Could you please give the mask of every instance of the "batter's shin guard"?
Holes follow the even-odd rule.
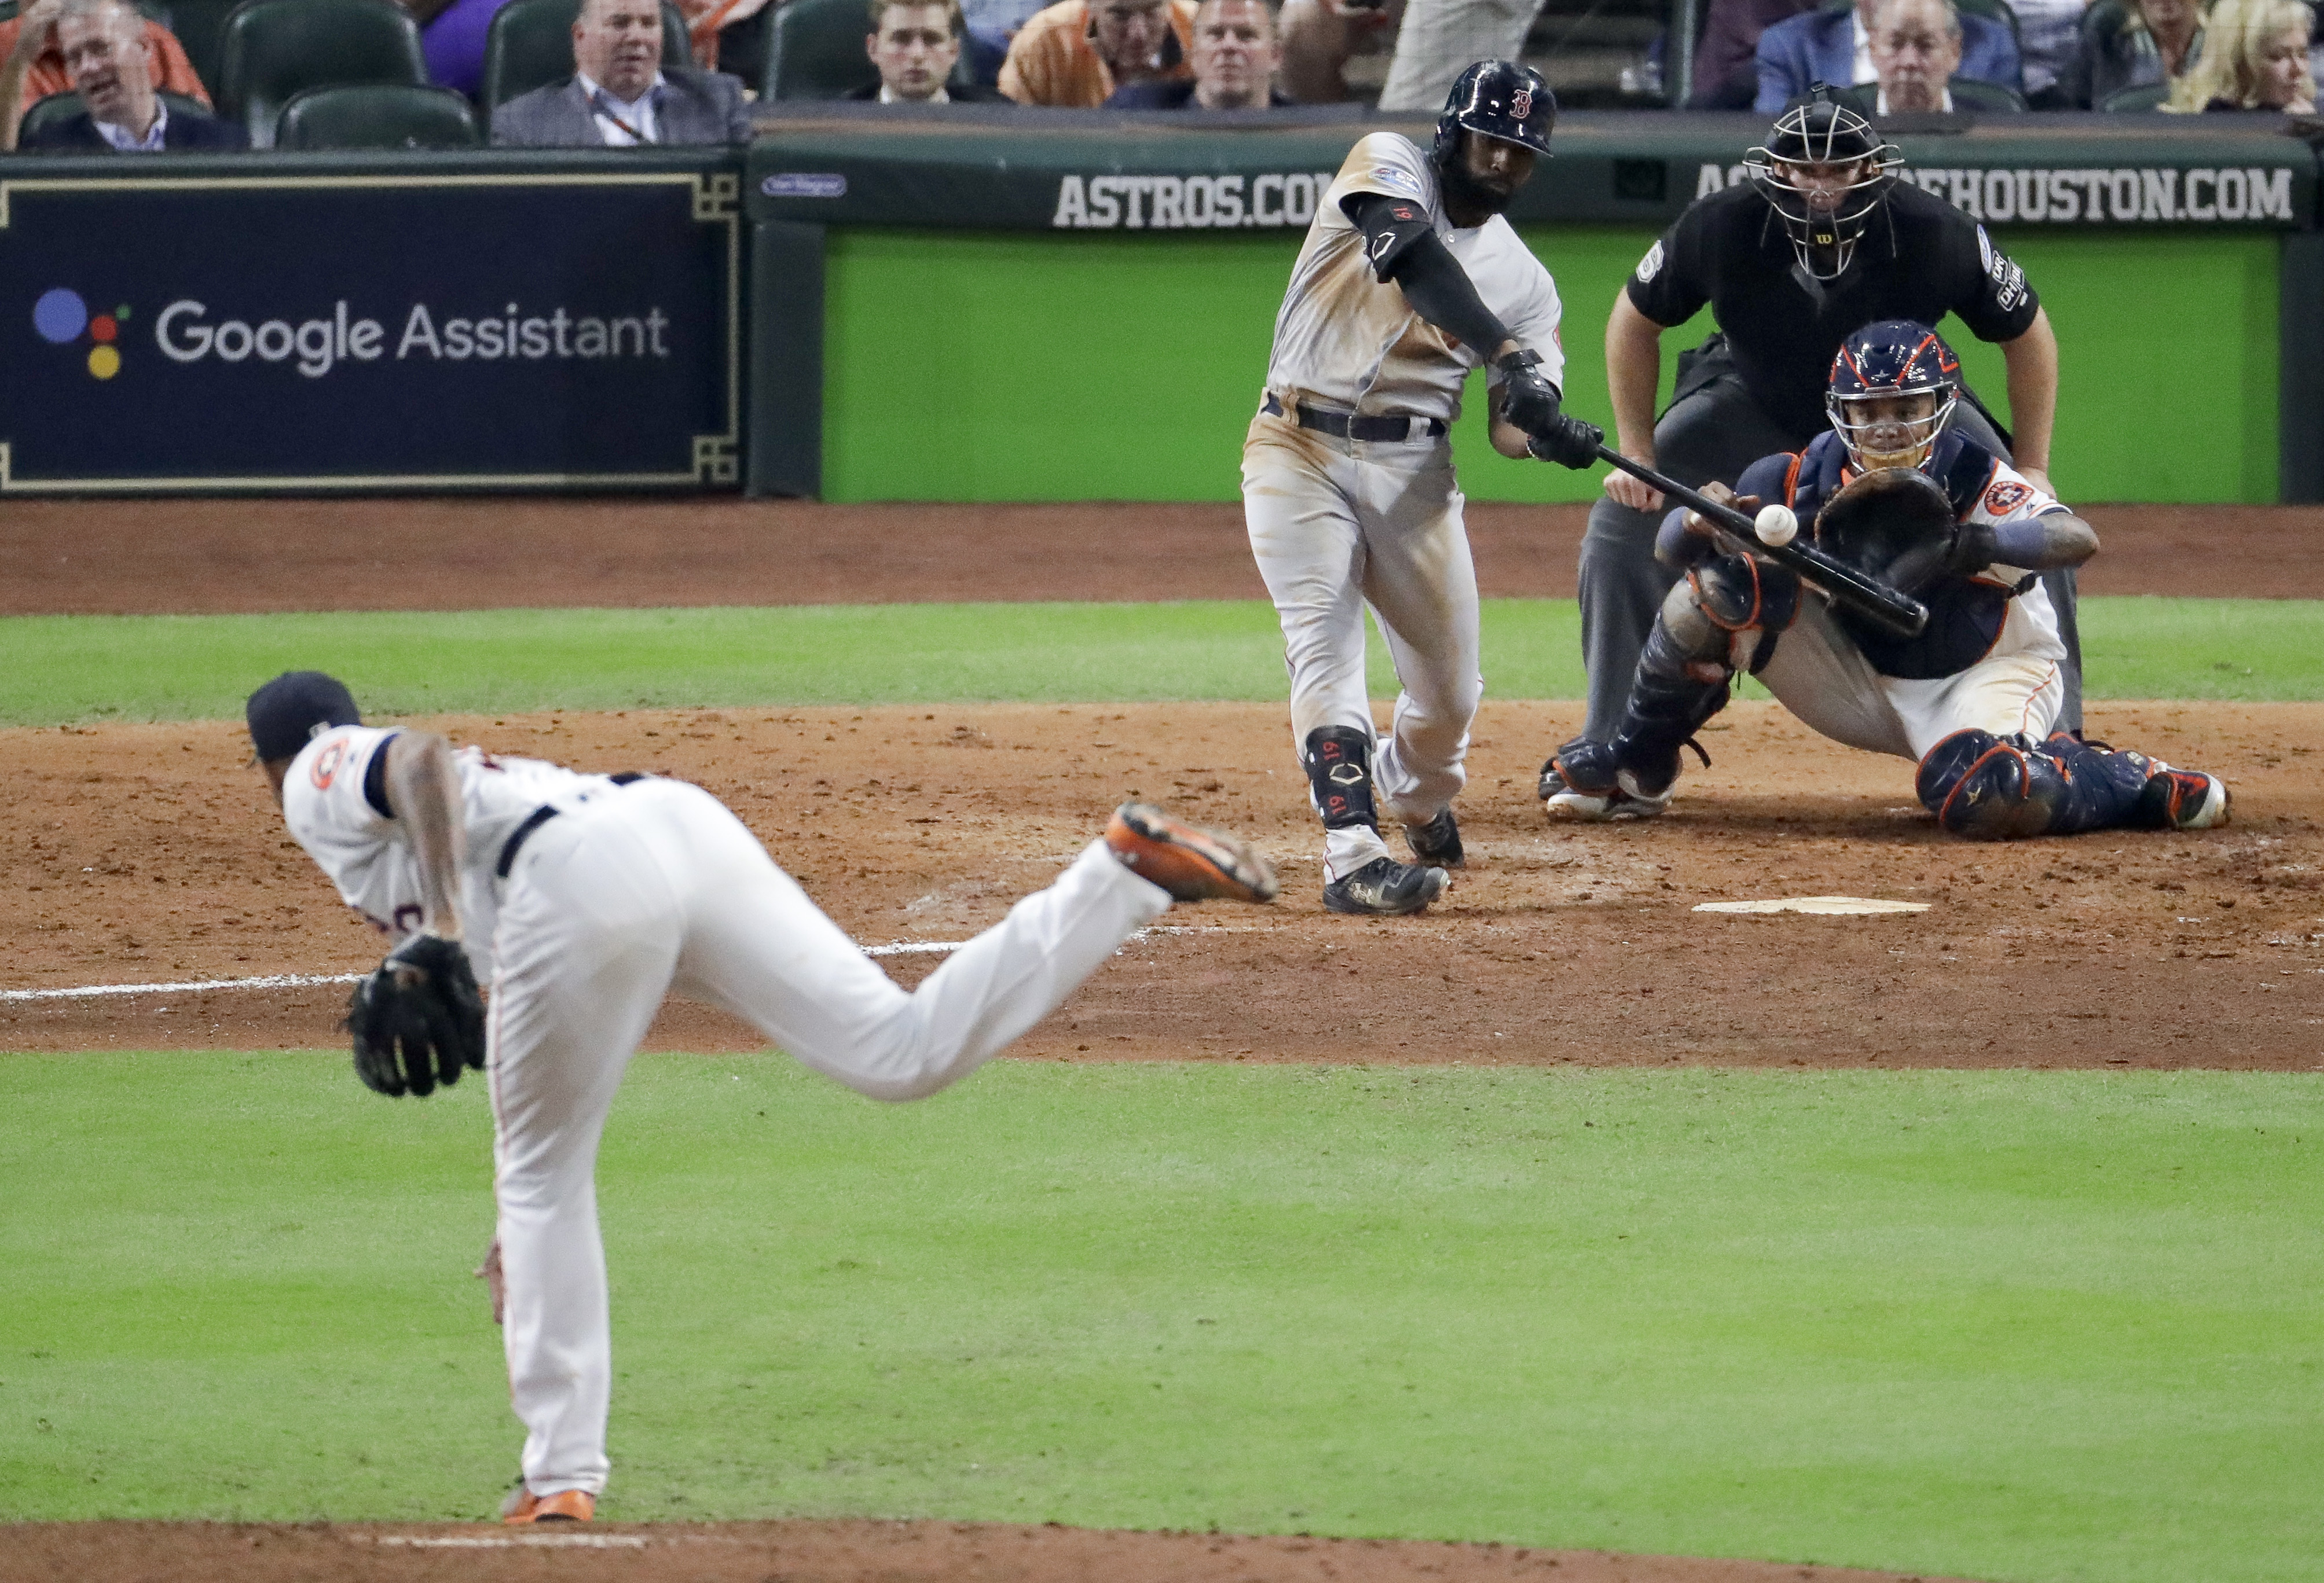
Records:
[[[1945,738],[1923,759],[1916,778],[1916,793],[1948,832],[1980,839],[2012,839],[2052,833],[2065,834],[2123,824],[2131,815],[2147,780],[2147,767],[2140,756],[2089,746],[2061,732],[2038,744],[2021,735],[2005,738],[1970,729]]]
[[[1701,657],[1678,640],[1666,621],[1658,620],[1646,645],[1628,705],[1614,744],[1614,757],[1632,794],[1655,798],[1666,793],[1679,773],[1682,746],[1690,745],[1695,732],[1729,702],[1729,672],[1722,659]],[[1698,743],[1693,745],[1706,766],[1710,760]],[[1719,633],[1720,648],[1724,648],[1725,634]]]
[[[1329,726],[1311,731],[1305,741],[1305,760],[1314,800],[1326,830],[1366,826],[1377,829],[1378,816],[1370,772],[1372,741],[1369,733],[1352,727]]]

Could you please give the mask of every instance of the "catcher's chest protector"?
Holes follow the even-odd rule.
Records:
[[[1836,607],[1833,615],[1879,674],[1904,679],[1930,679],[1956,675],[1986,656],[1997,642],[2016,589],[1969,578],[1947,576],[1916,594],[1931,611],[1929,623],[1919,638],[1900,638]],[[1927,472],[1943,487],[1959,517],[1964,517],[1978,502],[1997,459],[1962,435],[1949,430],[1939,435]],[[1791,483],[1789,503],[1801,522],[1808,523],[1846,481],[1849,456],[1836,433],[1819,435],[1803,453]]]

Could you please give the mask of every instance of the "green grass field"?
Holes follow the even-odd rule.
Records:
[[[2247,1580],[2314,1578],[2324,1380],[2324,1078],[2236,1075],[1570,1073],[1220,1066],[999,1066],[924,1105],[877,1107],[776,1058],[641,1058],[614,1109],[600,1178],[616,1302],[615,1479],[605,1514],[630,1520],[866,1513],[1112,1525],[1451,1538],[1818,1560],[2006,1579]],[[472,1265],[490,1229],[483,1089],[392,1105],[362,1092],[336,1054],[15,1056],[1,1063],[0,1262],[0,1517],[434,1518],[482,1515],[510,1473],[517,1440]]]
[[[1281,641],[1271,608],[1260,602],[1155,604],[1019,603],[179,617],[25,617],[0,620],[0,724],[35,725],[84,721],[238,718],[250,688],[284,668],[319,667],[342,676],[370,709],[387,713],[649,706],[1009,701],[1276,700],[1284,695]],[[2136,598],[2091,598],[2081,608],[2089,693],[2098,698],[2324,699],[2324,606],[2316,602]],[[1577,612],[1573,602],[1499,600],[1484,607],[1484,672],[1493,698],[1571,698],[1582,695]],[[1394,691],[1383,644],[1372,644],[1375,695]]]

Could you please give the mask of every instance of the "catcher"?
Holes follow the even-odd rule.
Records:
[[[1923,324],[1894,319],[1867,326],[1842,343],[1826,394],[1831,428],[1798,453],[1768,456],[1747,468],[1733,489],[1712,483],[1702,493],[1756,516],[1760,538],[1779,544],[1810,520],[1815,547],[1923,601],[1931,614],[1920,635],[1903,639],[1821,597],[1791,571],[1720,543],[1716,527],[1691,510],[1669,513],[1657,538],[1656,557],[1688,570],[1665,601],[1646,646],[1618,734],[1608,743],[1576,738],[1553,761],[1570,787],[1605,799],[1606,817],[1650,818],[1668,807],[1685,746],[1704,756],[1692,733],[1726,704],[1735,673],[1752,673],[1802,722],[1838,742],[1917,760],[1916,794],[1948,832],[1979,838],[2021,837],[2118,826],[2200,829],[2227,822],[2229,793],[2219,778],[2057,732],[2065,649],[2040,572],[2081,564],[2098,548],[2095,530],[2041,488],[1947,424],[1960,396],[1958,361],[1942,339]]]
[[[349,1017],[357,1075],[378,1093],[426,1095],[471,1068],[488,1068],[494,1130],[496,1237],[481,1274],[492,1280],[516,1413],[528,1429],[520,1481],[502,1513],[510,1523],[590,1520],[607,1476],[605,1433],[612,1371],[607,1287],[593,1181],[597,1143],[628,1061],[671,988],[742,1016],[807,1064],[873,1098],[900,1101],[929,1095],[965,1076],[1038,1021],[1130,937],[1178,900],[1272,900],[1277,885],[1265,860],[1235,839],[1176,823],[1149,805],[1128,804],[1052,884],[953,954],[912,993],[899,989],[805,895],[733,815],[701,788],[659,777],[586,775],[538,760],[499,758],[424,732],[364,727],[346,686],[317,671],[270,681],[247,701],[252,741],[292,834],[353,906],[400,943],[355,994]],[[471,962],[493,975],[490,1035]]]

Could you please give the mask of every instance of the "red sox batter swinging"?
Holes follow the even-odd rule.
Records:
[[[1470,728],[1480,698],[1478,594],[1446,437],[1470,370],[1488,366],[1495,448],[1579,468],[1594,463],[1600,430],[1560,413],[1560,301],[1552,278],[1500,216],[1548,143],[1556,106],[1541,76],[1510,61],[1480,61],[1457,79],[1428,153],[1397,133],[1373,133],[1357,143],[1317,209],[1277,320],[1264,402],[1245,440],[1243,485],[1249,537],[1286,635],[1294,738],[1326,831],[1324,906],[1347,914],[1416,914],[1439,896],[1464,856],[1451,803],[1462,787]],[[1401,686],[1391,739],[1378,753],[1365,682],[1364,610],[1369,604],[1388,638]],[[1379,832],[1383,807],[1403,821],[1415,863],[1397,862]]]

